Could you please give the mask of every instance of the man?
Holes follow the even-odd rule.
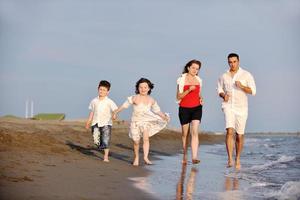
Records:
[[[235,146],[236,150],[235,167],[238,171],[241,167],[240,160],[240,155],[242,151],[243,147],[244,139],[244,134],[248,113],[248,105],[247,94],[256,95],[256,87],[254,79],[252,75],[247,71],[243,69],[239,66],[239,56],[234,53],[230,53],[227,58],[230,69],[219,78],[217,88],[218,94],[223,100],[222,105],[222,109],[224,113],[225,117],[226,129],[226,146],[228,157],[228,163],[227,167],[233,167],[233,161],[232,154],[234,146],[234,133],[236,133],[235,138]]]

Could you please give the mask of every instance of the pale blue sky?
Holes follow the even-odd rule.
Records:
[[[28,98],[35,101],[34,112],[65,112],[68,119],[86,118],[88,114],[88,105],[91,99],[97,95],[97,84],[102,79],[109,80],[112,84],[110,96],[119,106],[130,95],[134,93],[135,82],[141,77],[149,78],[155,85],[153,93],[162,110],[171,114],[172,120],[170,126],[179,127],[177,112],[178,107],[175,102],[176,80],[186,62],[192,59],[199,59],[203,64],[200,75],[204,82],[203,93],[205,104],[201,129],[209,131],[224,131],[224,123],[220,100],[217,96],[215,88],[218,77],[228,69],[226,58],[228,53],[235,52],[240,55],[241,66],[252,73],[255,78],[257,86],[257,95],[249,98],[249,116],[246,131],[300,131],[299,87],[300,29],[300,1],[296,0],[212,1],[206,2],[193,0],[189,1],[169,0],[157,1],[135,0],[123,1],[65,0],[27,0],[0,0],[0,88],[1,94],[0,115],[10,114],[25,116],[25,102]],[[130,109],[121,114],[122,118],[129,119]]]

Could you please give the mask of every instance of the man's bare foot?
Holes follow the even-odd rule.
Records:
[[[187,164],[187,157],[185,152],[183,155],[182,164]]]
[[[192,159],[192,164],[196,164],[200,163],[200,160],[198,159]]]
[[[241,168],[241,166],[240,162],[236,162],[235,166],[236,170],[240,170]]]
[[[137,159],[135,159],[133,163],[133,166],[139,166],[139,160]]]
[[[233,162],[232,161],[228,161],[227,166],[227,168],[229,168],[233,166]]]

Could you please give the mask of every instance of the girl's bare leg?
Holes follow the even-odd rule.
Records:
[[[134,159],[133,164],[134,166],[138,166],[139,164],[139,140],[135,141],[134,142]]]

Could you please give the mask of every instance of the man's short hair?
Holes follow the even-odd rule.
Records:
[[[228,59],[232,57],[236,57],[239,61],[239,55],[235,53],[230,53],[227,58]]]

